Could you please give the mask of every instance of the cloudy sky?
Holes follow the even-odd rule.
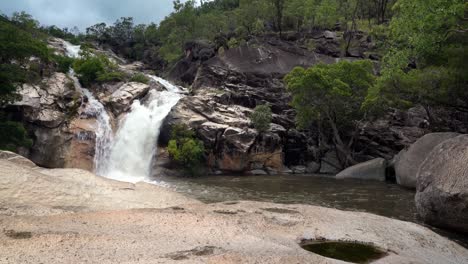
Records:
[[[31,14],[44,25],[56,25],[60,27],[70,27],[77,26],[82,30],[89,26],[99,22],[112,23],[117,19],[123,16],[129,16],[134,17],[137,23],[158,22],[171,12],[173,7],[172,0],[0,0],[0,12],[4,14],[9,15],[16,11],[25,11]]]

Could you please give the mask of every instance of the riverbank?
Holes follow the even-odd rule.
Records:
[[[136,184],[124,183],[102,178],[80,170],[49,170],[36,167],[25,159],[11,157],[0,162],[0,179],[3,187],[0,191],[0,221],[3,227],[0,237],[0,263],[81,263],[85,262],[120,263],[262,263],[341,263],[301,249],[300,243],[306,241],[350,241],[370,244],[385,252],[385,256],[376,263],[462,263],[468,261],[468,250],[420,225],[366,213],[345,211],[301,204],[290,205],[245,201],[205,204],[160,187],[148,184]]]

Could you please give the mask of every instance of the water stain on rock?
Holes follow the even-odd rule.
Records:
[[[284,214],[299,214],[299,212],[294,210],[287,209],[281,208],[262,208],[262,210],[275,213]]]
[[[188,259],[192,256],[199,256],[197,257],[204,256],[214,255],[216,250],[220,250],[222,249],[212,246],[205,246],[203,247],[199,247],[189,250],[184,251],[180,251],[169,254],[165,256],[173,260],[184,260]]]
[[[19,231],[11,230],[7,230],[3,233],[8,237],[14,239],[28,239],[32,238],[32,234],[31,232]]]
[[[238,213],[237,211],[221,210],[214,210],[213,212],[215,213],[229,215],[234,215]]]
[[[175,207],[171,207],[169,208],[175,211],[184,211],[185,209],[185,208],[177,206],[173,206]]]

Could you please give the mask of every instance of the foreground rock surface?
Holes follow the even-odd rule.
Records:
[[[468,259],[468,250],[419,225],[365,213],[351,212],[306,205],[285,205],[255,202],[230,202],[206,205],[165,189],[147,184],[129,184],[104,179],[80,170],[48,170],[35,167],[25,167],[6,160],[0,160],[0,220],[2,227],[0,234],[0,263],[221,263],[344,263],[311,253],[300,248],[299,243],[305,240],[344,240],[370,243],[386,251],[388,255],[374,263],[466,263]],[[12,158],[8,155],[4,155],[8,159]]]
[[[421,166],[417,176],[417,184],[416,205],[419,215],[427,222],[438,226],[450,228],[463,232],[468,233],[468,135],[462,135],[443,142],[433,149]]]
[[[416,188],[416,183],[417,173],[419,168],[431,151],[433,149],[439,144],[461,134],[455,133],[432,133],[424,136],[417,141],[406,151],[403,150],[395,164],[395,171],[397,183],[405,187],[410,188]]]
[[[13,162],[9,160],[0,160],[0,205],[3,209],[2,213],[11,215],[22,214],[32,214],[36,215],[55,214],[66,212],[83,212],[101,210],[113,210],[135,208],[158,208],[198,202],[171,192],[163,188],[145,183],[132,184],[115,181],[96,176],[88,171],[73,169],[60,169],[50,170],[37,167],[33,168],[22,166]]]

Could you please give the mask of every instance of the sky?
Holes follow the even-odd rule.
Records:
[[[32,15],[44,25],[56,25],[61,28],[65,27],[72,28],[76,26],[81,30],[97,23],[104,22],[108,24],[112,24],[117,19],[124,16],[134,17],[136,23],[140,23],[159,22],[166,16],[172,12],[173,8],[172,0],[0,0],[0,12],[9,16],[16,11],[25,11]]]

